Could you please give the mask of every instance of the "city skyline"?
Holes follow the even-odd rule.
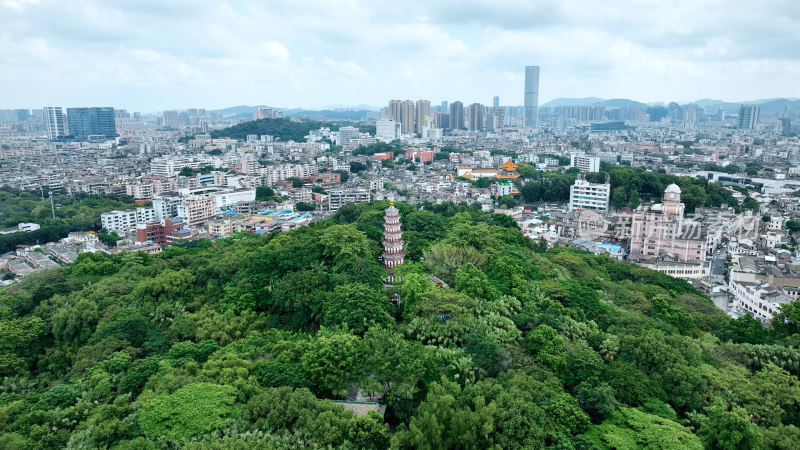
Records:
[[[150,111],[201,106],[212,109],[245,104],[265,104],[288,108],[317,109],[326,105],[362,103],[379,106],[392,98],[450,99],[491,104],[492,96],[499,96],[505,105],[523,105],[524,65],[542,66],[539,104],[561,97],[629,98],[644,102],[683,101],[708,97],[727,101],[794,96],[800,91],[800,57],[790,44],[800,39],[800,5],[789,1],[758,5],[714,1],[701,4],[628,3],[617,7],[573,2],[501,2],[420,3],[401,8],[355,1],[345,4],[313,2],[275,4],[199,2],[72,3],[43,0],[5,0],[0,3],[0,58],[3,107],[114,105],[127,110]]]

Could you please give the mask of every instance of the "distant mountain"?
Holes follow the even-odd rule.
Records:
[[[643,109],[648,107],[646,104],[632,100],[626,99],[605,99],[593,97],[589,97],[585,98],[558,98],[539,106],[544,107],[584,106],[603,106],[608,108],[629,107],[638,107]]]
[[[226,118],[230,117],[241,116],[246,114],[252,118],[253,110],[257,108],[269,108],[271,107],[264,105],[251,106],[243,105],[240,106],[235,106],[217,110],[212,111]]]
[[[284,113],[284,117],[303,117],[345,120],[363,120],[368,118],[368,113],[376,114],[375,111],[367,110],[362,110],[354,111],[350,110],[344,111],[292,109],[290,110],[280,110]]]
[[[603,99],[594,97],[588,97],[586,98],[558,98],[550,101],[539,106],[542,107],[549,107],[572,106],[587,106],[591,105],[595,103],[604,101]]]
[[[791,100],[780,98],[782,99],[775,99],[757,102],[760,106],[760,115],[768,115],[777,114],[785,111],[788,106],[789,109],[796,108],[800,108],[800,100]]]
[[[611,99],[599,101],[590,106],[603,106],[607,108],[630,107],[637,107],[643,109],[649,108],[647,104],[632,100],[628,99]]]

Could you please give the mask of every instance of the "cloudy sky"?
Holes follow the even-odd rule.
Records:
[[[111,106],[146,112],[170,108],[203,107],[211,109],[243,104],[314,108],[330,105],[385,105],[391,98],[490,103],[495,94],[505,106],[522,104],[524,65],[541,65],[540,103],[559,97],[631,98],[642,101],[689,101],[707,97],[729,101],[777,97],[800,97],[800,1],[794,0],[652,0],[602,2],[594,0],[465,0],[387,1],[333,0],[183,1],[161,0],[0,0],[0,107],[83,106]]]

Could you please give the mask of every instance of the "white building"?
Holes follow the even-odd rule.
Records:
[[[146,224],[155,221],[155,209],[140,207],[134,210],[126,211],[122,211],[116,210],[101,214],[101,222],[102,228],[108,231],[119,231],[124,232],[136,228],[137,224]]]
[[[570,156],[571,161],[570,162],[570,167],[576,167],[582,172],[600,172],[600,156],[587,156],[583,154],[577,153],[572,153]]]
[[[783,294],[780,290],[764,281],[759,280],[754,282],[738,281],[731,280],[729,287],[729,291],[734,297],[734,306],[739,309],[749,312],[755,317],[763,321],[770,321],[775,313],[780,309],[781,305],[792,302],[791,298]]]
[[[349,126],[339,127],[338,138],[338,144],[343,146],[349,144],[351,140],[356,139],[360,137],[360,132],[358,128]]]
[[[329,210],[334,211],[339,209],[343,205],[347,203],[367,203],[372,200],[372,196],[370,190],[360,189],[358,190],[343,190],[331,191],[328,196]]]
[[[376,138],[387,141],[391,141],[398,138],[401,134],[401,127],[400,123],[388,118],[376,120]]]
[[[570,189],[570,194],[569,211],[574,211],[580,209],[587,209],[601,211],[607,211],[609,206],[611,188],[609,183],[591,183],[579,177]]]
[[[305,164],[284,164],[282,165],[270,166],[260,169],[260,173],[264,176],[264,181],[266,185],[271,185],[283,180],[293,177],[301,178],[317,174],[318,170],[315,165]]]

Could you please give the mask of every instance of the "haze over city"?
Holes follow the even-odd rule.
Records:
[[[797,95],[800,89],[800,58],[795,43],[800,41],[800,4],[791,1],[749,2],[628,2],[611,6],[590,2],[447,1],[390,3],[372,2],[251,2],[93,1],[3,0],[0,4],[0,75],[2,107],[16,108],[49,105],[105,105],[144,111],[201,106],[211,109],[243,104],[316,109],[332,105],[385,105],[390,98],[423,98],[488,103],[496,94],[504,105],[521,105],[525,64],[542,66],[539,104],[560,97],[628,98],[644,102],[687,102],[705,98],[736,102]]]

